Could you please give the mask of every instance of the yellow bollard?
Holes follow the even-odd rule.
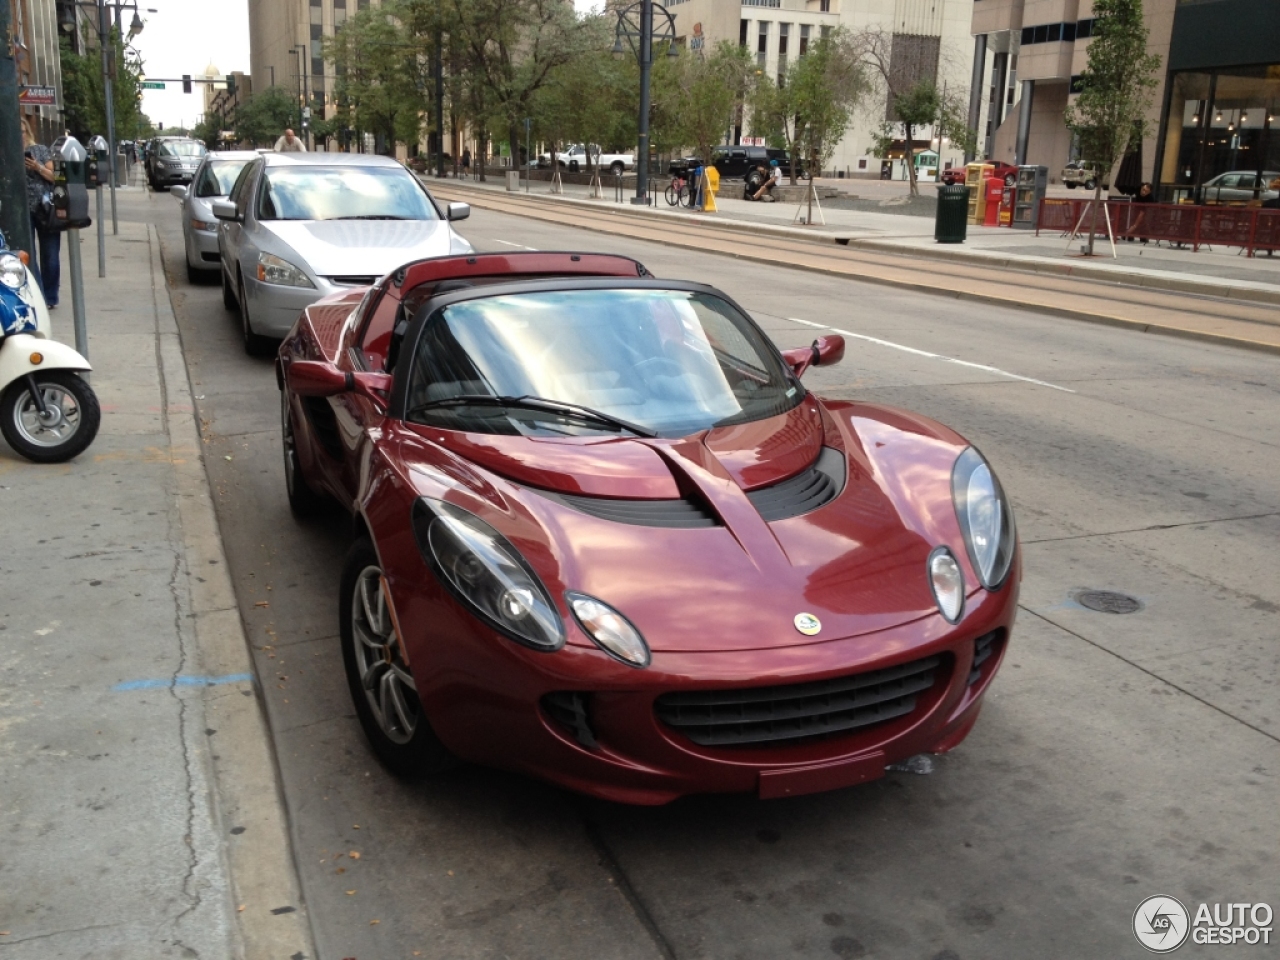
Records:
[[[720,183],[719,172],[713,167],[704,167],[703,181],[703,202],[702,211],[707,212],[718,212],[715,200],[715,195],[718,191]]]

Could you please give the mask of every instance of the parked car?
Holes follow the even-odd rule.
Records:
[[[166,138],[152,141],[153,149],[148,150],[146,168],[148,182],[153,189],[158,190],[176,183],[181,184],[190,183],[201,160],[208,151],[203,142],[189,138]]]
[[[591,144],[592,164],[596,169],[616,176],[629,169],[634,169],[636,163],[634,154],[603,152],[597,144]],[[572,144],[564,151],[555,153],[560,165],[572,172],[578,172],[587,168],[587,150],[582,144]],[[544,154],[537,157],[537,166],[542,169],[550,166],[550,155]]]
[[[1260,181],[1256,171],[1230,171],[1216,176],[1204,183],[1200,191],[1200,203],[1244,203],[1254,200],[1273,200],[1280,196],[1280,191],[1269,189],[1269,184],[1280,175],[1278,171],[1263,171]]]
[[[1093,164],[1083,161],[1072,161],[1065,166],[1061,174],[1062,183],[1069,189],[1074,189],[1079,185],[1088,190],[1096,190],[1097,182]],[[1110,190],[1109,174],[1103,180],[1103,191]]]
[[[450,203],[442,213],[421,181],[393,158],[367,154],[319,153],[267,153],[246,164],[226,200],[214,200],[210,209],[219,222],[218,239],[224,306],[239,312],[245,348],[250,354],[265,352],[290,330],[303,308],[329,293],[369,284],[411,258],[470,252],[471,245],[454,231],[450,222],[465,219],[471,211],[466,203]]]
[[[178,185],[171,188],[170,193],[180,200],[188,281],[197,282],[209,272],[218,270],[220,261],[218,247],[217,222],[212,213],[212,203],[229,195],[240,173],[248,163],[261,155],[256,151],[217,151],[206,154],[195,173],[190,187]]]
[[[771,160],[777,160],[783,176],[789,178],[791,174],[791,163],[789,155],[785,150],[755,146],[734,145],[714,147],[712,151],[712,163],[719,173],[722,179],[742,179],[753,169],[761,165],[768,167]],[[800,163],[797,174],[799,179],[809,180],[809,174]]]
[[[845,350],[839,335],[780,352],[741,307],[710,285],[654,279],[634,260],[604,255],[536,252],[436,258],[405,265],[371,287],[338,293],[308,307],[278,353],[286,484],[291,506],[305,514],[331,499],[353,513],[357,538],[347,555],[339,589],[339,628],[350,696],[372,749],[391,770],[411,777],[443,768],[452,758],[519,771],[613,802],[658,804],[692,792],[751,792],[767,799],[832,789],[882,777],[888,764],[955,747],[969,733],[1010,640],[1021,567],[1010,505],[987,461],[958,435],[926,417],[870,403],[826,400],[807,391],[799,378],[810,366],[836,364]]]

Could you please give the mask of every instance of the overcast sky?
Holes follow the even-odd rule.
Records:
[[[138,0],[145,27],[133,44],[141,53],[148,78],[179,80],[185,74],[202,75],[210,61],[224,74],[239,70],[248,73],[250,68],[247,0],[220,0],[215,4],[205,0]],[[183,94],[180,82],[170,82],[164,91],[149,90],[144,92],[143,111],[156,123],[164,123],[166,128],[182,124],[191,127],[203,109],[204,99],[198,84],[191,94]],[[601,0],[574,0],[577,10],[584,11],[602,6]],[[124,14],[126,23],[132,14],[127,9]]]

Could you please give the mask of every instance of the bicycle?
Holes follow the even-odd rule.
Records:
[[[675,175],[665,191],[665,199],[669,206],[690,206],[692,202],[688,182],[685,178],[679,175]]]

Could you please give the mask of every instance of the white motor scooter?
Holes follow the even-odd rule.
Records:
[[[35,463],[64,462],[84,451],[96,437],[102,416],[96,394],[80,373],[92,370],[88,360],[71,347],[51,339],[50,313],[33,275],[19,256],[9,250],[0,234],[0,432],[15,451]]]

